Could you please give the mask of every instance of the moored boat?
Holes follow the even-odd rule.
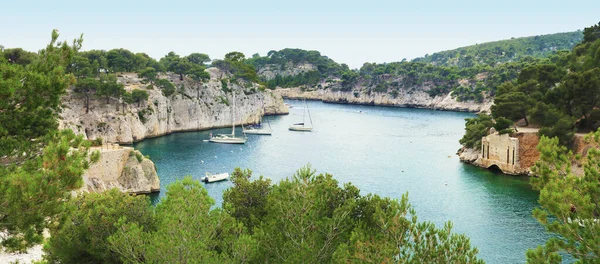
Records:
[[[296,123],[290,126],[289,125],[289,130],[292,131],[310,132],[313,130],[313,126],[312,119],[310,114],[310,110],[308,109],[308,105],[305,99],[303,102],[305,106],[303,110],[303,122],[299,123]],[[307,112],[310,123],[310,125],[308,125],[304,122],[306,115]]]
[[[229,174],[228,173],[212,174],[208,172],[207,171],[204,177],[200,180],[206,183],[210,183],[227,180],[229,176]]]
[[[230,134],[217,134],[219,135],[213,137],[211,132],[211,136],[209,140],[209,141],[213,143],[235,144],[245,144],[247,139],[244,135],[244,137],[236,137],[235,132],[235,116],[234,112],[235,108],[235,94],[232,95],[233,100],[232,115],[232,133]]]

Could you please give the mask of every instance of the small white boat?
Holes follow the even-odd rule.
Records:
[[[306,102],[306,100],[304,100],[304,105],[305,105],[303,113],[303,122],[299,123],[296,123],[290,126],[289,125],[289,130],[292,131],[311,132],[313,129],[312,119],[310,113],[310,111]],[[304,122],[306,115],[307,112],[310,123],[310,125],[308,125]]]
[[[206,183],[210,183],[227,180],[229,176],[229,174],[228,173],[212,174],[208,172],[206,172],[205,177],[202,177],[201,180],[202,181]]]

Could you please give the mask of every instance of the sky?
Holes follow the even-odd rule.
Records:
[[[19,0],[0,4],[0,44],[8,48],[19,47],[36,52],[48,43],[52,29],[59,29],[62,39],[71,40],[84,33],[83,50],[125,48],[135,52],[144,52],[157,59],[172,51],[184,56],[193,52],[207,53],[212,59],[222,58],[229,51],[241,51],[249,57],[256,53],[266,55],[268,51],[289,48],[316,50],[340,63],[346,63],[352,68],[358,68],[365,62],[392,62],[419,57],[436,52],[496,40],[578,30],[600,22],[600,1],[533,1],[521,0],[485,1],[433,0],[411,1],[352,0],[342,1],[309,0],[295,1],[234,0],[190,1],[175,0],[163,1],[148,0],[144,1],[111,0],[89,1],[39,1]]]

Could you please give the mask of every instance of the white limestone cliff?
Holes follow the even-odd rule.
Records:
[[[129,144],[151,137],[155,137],[181,131],[192,131],[231,126],[232,108],[227,104],[231,104],[232,96],[224,91],[222,82],[218,77],[228,77],[214,68],[210,68],[211,78],[207,83],[202,83],[188,79],[180,81],[178,75],[171,74],[160,77],[170,79],[177,88],[178,92],[171,96],[164,96],[161,90],[155,87],[149,89],[135,73],[119,74],[119,81],[125,85],[126,90],[142,89],[149,93],[149,99],[139,105],[134,103],[127,105],[122,109],[123,105],[116,99],[110,99],[108,104],[100,98],[91,101],[89,112],[87,114],[81,95],[70,93],[63,98],[64,108],[60,115],[60,128],[69,128],[89,139],[102,138],[105,142]],[[225,81],[227,87],[236,93],[236,100],[235,119],[236,124],[258,123],[261,115],[287,114],[288,110],[280,96],[269,91],[261,91],[256,83],[243,88],[234,82]]]
[[[276,89],[275,92],[284,98],[291,99],[299,99],[318,100],[331,103],[339,103],[373,105],[389,106],[432,109],[454,111],[477,112],[488,112],[494,100],[485,100],[481,103],[470,101],[459,102],[449,94],[445,95],[432,97],[424,90],[414,90],[408,91],[404,90],[400,90],[396,98],[387,93],[379,93],[373,92],[369,94],[357,91],[336,91],[332,89],[319,89],[308,91],[304,91],[299,88],[288,88],[284,89]]]

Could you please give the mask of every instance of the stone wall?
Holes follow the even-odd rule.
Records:
[[[527,172],[522,169],[519,162],[520,153],[519,142],[519,138],[511,137],[507,134],[500,135],[495,133],[482,138],[481,147],[481,154],[476,162],[480,167],[490,168],[493,166],[497,166],[503,173],[510,174],[522,174]]]
[[[106,146],[92,148],[92,151],[100,151],[100,159],[95,163],[91,164],[89,168],[83,176],[84,186],[78,191],[83,192],[100,192],[114,188],[117,188],[123,192],[134,193],[145,193],[156,192],[160,190],[160,181],[156,172],[155,165],[151,160],[144,158],[140,152],[130,147],[123,147],[115,145],[104,145]]]

